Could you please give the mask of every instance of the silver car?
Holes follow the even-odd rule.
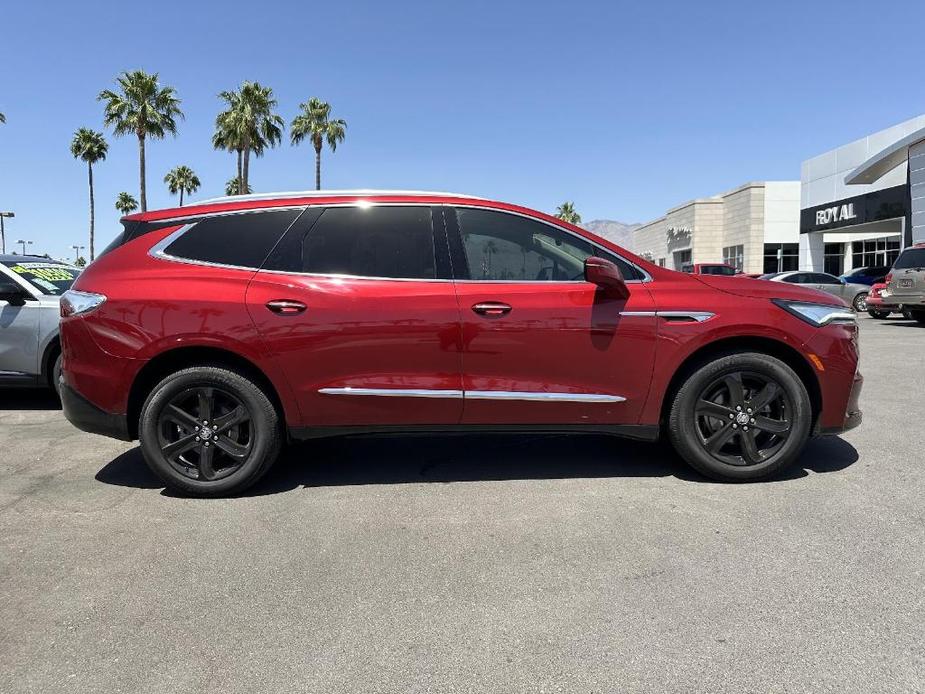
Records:
[[[863,312],[867,310],[866,301],[870,289],[869,285],[851,283],[828,273],[804,271],[790,271],[763,275],[759,279],[781,282],[795,283],[808,288],[817,289],[840,297],[848,303],[858,312]]]
[[[59,297],[69,288],[80,272],[80,269],[45,257],[14,255],[0,255],[0,385],[39,386],[57,387],[60,369],[59,312]]]

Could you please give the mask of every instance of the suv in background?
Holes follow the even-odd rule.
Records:
[[[896,311],[904,309],[912,318],[925,325],[925,243],[919,243],[902,251],[893,266],[886,278],[887,291],[883,296],[883,308]]]
[[[287,441],[360,433],[461,431],[597,432],[651,441],[666,434],[683,459],[708,476],[731,481],[762,479],[795,462],[811,433],[838,433],[861,423],[856,318],[841,299],[793,285],[679,273],[654,265],[581,228],[528,208],[467,196],[437,193],[327,192],[242,196],[125,217],[123,234],[87,268],[61,302],[61,330],[64,356],[61,392],[66,417],[79,428],[127,440],[139,438],[146,462],[171,487],[193,495],[229,494],[248,488],[268,470]]]

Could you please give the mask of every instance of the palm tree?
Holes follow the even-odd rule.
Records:
[[[99,161],[105,160],[108,150],[108,145],[102,133],[86,128],[80,128],[75,133],[70,146],[71,155],[87,163],[88,167],[89,199],[89,251],[91,263],[94,258],[94,238],[95,216],[93,172],[93,165]]]
[[[321,153],[325,140],[334,153],[338,143],[344,141],[347,124],[343,119],[331,119],[331,105],[313,96],[308,102],[300,104],[301,113],[292,120],[291,127],[291,145],[297,145],[305,139],[310,139],[314,147],[316,158],[315,167],[316,189],[321,190]]]
[[[124,215],[128,215],[129,214],[138,208],[138,202],[132,195],[127,192],[120,192],[115,203],[115,208]]]
[[[281,143],[284,120],[272,111],[278,106],[272,88],[263,86],[256,82],[245,81],[238,91],[222,91],[219,95],[228,107],[216,117],[216,131],[213,137],[213,146],[217,149],[224,149],[237,152],[238,156],[237,178],[239,182],[239,192],[243,194],[249,187],[249,166],[251,152],[259,158],[267,149]]]
[[[253,189],[248,185],[244,191],[241,190],[240,180],[236,177],[235,178],[229,179],[226,184],[225,191],[226,195],[231,196],[242,194],[249,194],[253,192]]]
[[[162,139],[168,134],[176,135],[176,120],[183,117],[175,91],[172,87],[159,85],[158,73],[148,74],[140,70],[130,72],[125,71],[116,80],[120,91],[102,90],[97,99],[105,102],[104,125],[112,126],[115,136],[133,134],[137,136],[139,149],[140,204],[142,213],[147,210],[145,172],[145,142],[147,138]]]
[[[567,201],[558,206],[555,216],[564,221],[576,225],[581,224],[581,216],[575,209],[573,202]]]
[[[193,193],[197,191],[201,185],[198,177],[190,167],[184,165],[180,165],[171,170],[165,175],[164,182],[166,183],[171,194],[180,194],[179,206],[183,206],[184,193]]]
[[[0,123],[4,123],[6,122],[6,118],[4,114],[1,111],[0,114]]]

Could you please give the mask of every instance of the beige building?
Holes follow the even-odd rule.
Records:
[[[633,235],[635,252],[663,266],[680,270],[685,264],[726,262],[747,273],[759,273],[798,269],[800,218],[800,181],[776,181],[772,182],[750,182],[718,196],[696,199],[671,209],[665,215],[636,229]]]

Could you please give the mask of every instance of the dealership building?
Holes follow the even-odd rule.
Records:
[[[891,265],[902,248],[913,243],[925,242],[925,114],[842,146],[804,161],[801,168],[801,187],[799,253],[800,270],[821,270],[838,275],[857,267]]]

